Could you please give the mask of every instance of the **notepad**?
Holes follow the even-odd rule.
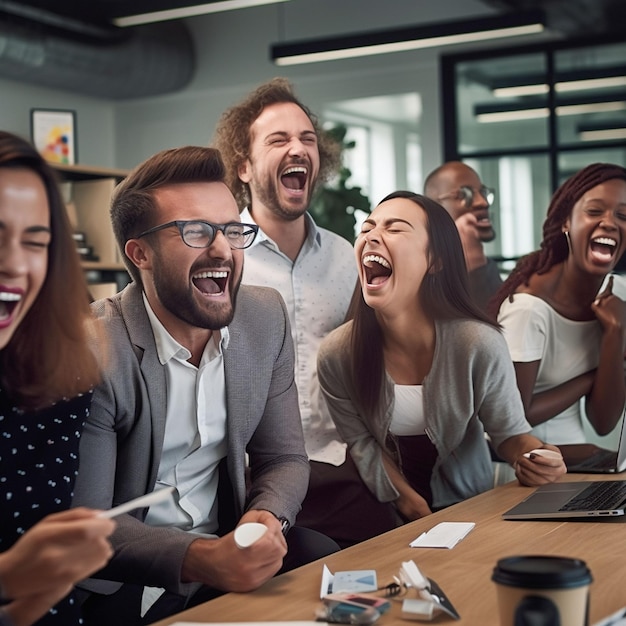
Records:
[[[431,528],[428,532],[424,533],[410,543],[410,547],[437,548],[446,548],[451,549],[475,527],[475,522],[442,522]]]

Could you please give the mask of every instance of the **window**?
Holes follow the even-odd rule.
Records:
[[[538,248],[547,207],[552,193],[566,178],[589,163],[603,161],[626,165],[626,42],[588,40],[574,43],[564,42],[444,56],[442,62],[444,117],[444,160],[463,160],[476,169],[485,184],[497,190],[492,217],[498,236],[487,248],[487,253],[499,260],[505,270],[520,256]]]
[[[422,172],[419,127],[421,116],[421,99],[418,93],[407,93],[346,100],[327,104],[324,110],[323,117],[326,123],[337,123],[345,125],[348,130],[346,139],[355,141],[355,147],[344,152],[344,163],[352,172],[350,184],[361,187],[374,206],[388,193],[400,189],[411,189],[421,193]]]

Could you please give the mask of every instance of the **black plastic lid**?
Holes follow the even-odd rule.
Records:
[[[553,589],[572,588],[586,585],[592,582],[592,576],[584,561],[572,558],[549,556],[531,555],[527,556],[516,556],[500,559],[493,571],[492,580],[499,584],[511,586],[535,589]]]

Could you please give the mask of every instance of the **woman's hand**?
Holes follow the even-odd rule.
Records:
[[[622,353],[626,352],[626,303],[613,294],[613,289],[614,277],[610,276],[606,287],[598,296],[592,304],[591,308],[602,327],[604,332],[613,332],[621,338],[622,344]]]
[[[398,498],[394,502],[396,508],[402,517],[408,521],[412,521],[428,515],[432,513],[425,499],[416,492],[409,484],[395,463],[387,452],[383,451],[382,458],[384,467],[390,480],[399,494]]]
[[[528,486],[537,486],[553,482],[566,473],[567,469],[562,456],[558,448],[553,445],[544,443],[536,450],[546,450],[555,454],[548,455],[543,455],[539,452],[530,451],[518,457],[514,465],[516,476],[521,484]]]
[[[29,530],[8,550],[0,554],[0,585],[6,599],[14,600],[35,595],[54,594],[56,589],[64,591],[61,597],[67,593],[75,583],[103,567],[114,553],[108,539],[116,525],[115,521],[97,517],[97,511],[81,508],[77,508],[47,516]]]
[[[612,293],[613,285],[613,276],[611,276],[606,287],[593,303],[591,308],[602,327],[603,334],[600,342],[599,361],[595,374],[592,388],[585,401],[585,407],[587,418],[599,435],[604,436],[614,429],[622,415],[626,401],[626,383],[624,375],[624,358],[626,350],[626,303]]]
[[[108,539],[117,524],[113,520],[99,518],[96,511],[83,508],[77,508],[47,516],[27,531],[11,548],[0,554],[0,584],[4,600],[10,600],[2,608],[15,626],[27,626],[38,620],[53,606],[69,593],[76,583],[104,566],[112,556],[113,551]]]
[[[413,521],[431,514],[432,513],[425,499],[416,492],[412,490],[402,494],[396,499],[395,504],[396,507],[401,516],[408,521]]]

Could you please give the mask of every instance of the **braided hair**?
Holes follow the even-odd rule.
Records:
[[[626,180],[626,169],[619,165],[607,163],[594,163],[583,168],[563,183],[557,190],[552,197],[543,226],[543,238],[539,249],[521,258],[506,280],[489,302],[488,313],[495,319],[502,303],[507,297],[511,300],[517,288],[521,285],[528,286],[531,276],[535,274],[543,274],[556,264],[565,260],[569,253],[567,238],[562,229],[563,225],[570,215],[575,204],[587,191],[609,180],[616,179]]]

